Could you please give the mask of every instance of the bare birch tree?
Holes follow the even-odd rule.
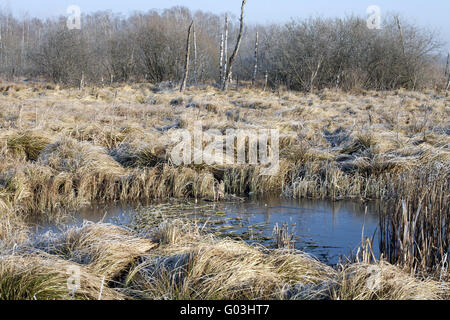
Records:
[[[228,16],[226,13],[225,17],[224,34],[224,35],[223,58],[224,60],[223,72],[221,82],[221,83],[222,88],[226,80],[226,72],[228,64],[228,41],[229,29]]]
[[[222,31],[221,36],[220,47],[219,66],[219,85],[222,86],[223,77],[224,73],[224,34]]]
[[[257,31],[256,34],[255,50],[254,57],[254,67],[252,79],[252,86],[256,85],[255,84],[258,70],[258,54],[259,38],[259,34]]]
[[[188,33],[186,46],[185,65],[184,74],[180,89],[180,92],[183,92],[185,90],[187,82],[189,71],[190,50],[191,42],[191,34],[194,22],[192,21],[190,25],[189,24]]]
[[[225,80],[223,84],[222,91],[227,91],[228,90],[228,86],[230,75],[232,71],[232,68],[238,53],[241,44],[244,26],[244,10],[247,0],[243,0],[242,3],[241,10],[240,23],[240,27],[238,36],[235,48],[230,58],[226,68],[225,76]]]
[[[195,26],[194,24],[193,28],[193,32],[194,50],[194,83],[197,84],[198,80],[198,75],[197,66],[198,66],[197,62],[198,58],[197,45],[197,40]]]
[[[400,16],[395,16],[395,19],[398,27],[400,38],[400,40],[402,48],[402,52],[405,57],[406,54],[405,43],[404,38],[403,31],[399,17]]]

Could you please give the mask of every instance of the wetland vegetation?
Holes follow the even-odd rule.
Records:
[[[386,15],[377,29],[362,17],[297,19],[285,24],[244,25],[244,13],[247,0],[243,0],[238,24],[232,16],[190,11],[182,7],[123,16],[107,12],[75,15],[75,22],[62,17],[43,20],[36,18],[17,19],[0,7],[0,299],[237,299],[360,299],[450,299],[449,247],[450,243],[450,97],[450,54],[445,61],[439,37],[434,33],[406,21],[398,15]],[[252,137],[221,144],[228,130],[260,132],[271,130],[270,141]],[[189,160],[179,163],[172,154],[187,131]],[[270,176],[260,156],[276,149],[276,169]],[[218,152],[208,158],[203,157],[208,147]],[[225,149],[233,155],[220,156]],[[204,161],[196,161],[201,153]]]
[[[279,299],[311,298],[318,299],[448,299],[449,200],[448,97],[431,91],[421,93],[402,90],[384,92],[366,91],[351,94],[333,90],[324,90],[315,94],[286,91],[274,92],[243,88],[225,93],[212,87],[189,88],[182,94],[173,90],[155,92],[153,85],[141,84],[111,88],[86,88],[80,91],[52,86],[9,84],[2,89],[9,94],[1,97],[0,139],[1,143],[0,180],[1,298],[67,299],[66,280],[68,266],[75,265],[81,267],[82,290],[75,293],[74,298],[97,299],[104,276],[103,298],[226,299],[250,298]],[[286,199],[326,199],[339,202],[348,199],[359,201],[378,200],[383,203],[379,211],[381,256],[373,256],[373,247],[380,245],[363,238],[360,250],[350,259],[332,267],[288,245],[276,248],[243,241],[246,237],[225,237],[212,229],[202,228],[209,221],[185,219],[182,208],[173,205],[171,213],[158,217],[148,213],[119,226],[104,223],[76,225],[61,232],[34,235],[26,220],[39,217],[55,221],[92,203],[129,202],[150,202],[150,207],[174,199],[223,202],[253,196],[275,195]],[[259,166],[196,165],[178,166],[171,163],[167,153],[172,143],[168,136],[170,132],[192,127],[199,118],[208,129],[274,127],[280,129],[280,170],[276,176],[259,176]],[[278,241],[286,244],[286,231],[280,220]],[[367,287],[373,274],[383,282],[381,286]]]

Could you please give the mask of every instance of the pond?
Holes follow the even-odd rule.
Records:
[[[93,205],[74,214],[70,220],[48,223],[36,223],[36,233],[40,234],[50,230],[55,231],[80,224],[85,220],[96,222],[100,221],[122,225],[131,225],[151,228],[166,219],[183,219],[203,225],[207,231],[222,237],[229,237],[242,239],[250,243],[258,243],[272,248],[275,243],[273,232],[275,227],[284,225],[289,235],[292,235],[295,248],[313,255],[323,262],[332,265],[338,263],[340,258],[356,254],[364,230],[364,237],[374,238],[374,253],[378,259],[379,253],[378,245],[379,241],[377,205],[373,202],[365,203],[350,201],[293,200],[276,198],[266,198],[246,201],[213,203],[209,202],[185,202],[175,201],[161,204],[145,205]]]

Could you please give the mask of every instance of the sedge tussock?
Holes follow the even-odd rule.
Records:
[[[380,200],[388,204],[388,212],[383,212],[387,251],[392,252],[388,259],[393,264],[405,264],[416,272],[434,273],[448,251],[448,187],[450,162],[449,113],[450,98],[437,92],[429,93],[403,90],[382,92],[358,91],[347,93],[337,90],[327,90],[306,94],[283,90],[275,92],[247,88],[225,93],[211,86],[191,87],[182,95],[170,85],[126,85],[78,90],[67,88],[17,85],[18,92],[11,83],[11,93],[2,96],[0,116],[0,209],[16,212],[3,217],[2,238],[16,237],[14,230],[21,225],[21,219],[12,219],[12,215],[29,214],[51,216],[61,209],[76,209],[94,202],[122,201],[127,202],[195,198],[215,201],[235,196],[276,194],[291,198]],[[217,164],[175,165],[169,157],[173,143],[170,136],[180,130],[193,130],[197,121],[202,121],[203,130],[215,129],[223,135],[227,129],[280,129],[280,166],[277,174],[270,177],[260,176],[262,167],[250,165],[221,165]],[[396,228],[411,230],[402,241],[414,243],[410,254],[400,248]],[[403,220],[402,201],[408,205],[408,218]],[[431,226],[441,226],[441,233],[433,233]],[[418,223],[411,228],[419,206]],[[387,228],[393,220],[396,227]]]
[[[333,273],[330,268],[323,265],[309,256],[298,254],[293,257],[294,253],[284,254],[280,252],[269,254],[264,253],[259,249],[252,247],[240,242],[226,240],[213,243],[201,243],[192,247],[181,247],[177,250],[169,248],[170,255],[144,257],[142,264],[138,265],[135,270],[131,271],[132,278],[127,279],[133,289],[143,291],[145,298],[188,299],[282,299],[286,286],[294,285],[298,283],[307,284],[329,280],[329,276]]]
[[[340,287],[333,292],[333,298],[341,300],[432,300],[449,299],[449,284],[429,279],[419,279],[415,278],[398,267],[389,264],[385,262],[380,262],[376,264],[367,264],[363,263],[355,264],[343,269],[340,275]]]
[[[106,172],[112,175],[116,174],[116,175],[124,173],[122,167],[107,154],[106,150],[100,147],[97,147],[85,142],[81,142],[68,138],[64,138],[55,143],[47,146],[43,151],[39,159],[40,163],[53,169],[64,172],[69,172],[83,174],[87,174],[93,171],[102,172]]]
[[[107,300],[121,300],[125,298],[123,294],[116,290],[106,287],[102,287],[102,278],[88,271],[84,266],[43,253],[33,253],[21,256],[13,255],[0,256],[0,300],[68,300],[72,299],[81,300],[97,300],[102,290],[101,298]],[[71,275],[71,270],[76,270],[80,277],[80,286],[76,291],[71,292],[68,287],[68,280]]]
[[[147,253],[158,245],[150,240],[134,236],[127,230],[117,226],[105,224],[95,224],[86,222],[84,225],[78,228],[73,228],[68,230],[56,238],[44,238],[37,244],[41,249],[63,257],[68,260],[76,262],[80,264],[87,265],[88,270],[96,274],[104,276],[108,279],[115,279],[130,265],[139,257]]]
[[[8,137],[6,142],[8,150],[17,157],[25,157],[26,160],[31,161],[36,161],[42,151],[50,142],[50,141],[47,137],[38,135],[37,133],[29,132],[25,132],[14,134]]]
[[[217,240],[210,235],[202,235],[198,227],[184,224],[180,221],[170,222],[164,222],[156,231],[153,236],[160,239],[160,247],[150,255],[143,258],[142,263],[136,266],[127,277],[127,282],[131,290],[142,292],[143,297],[153,299],[285,299],[286,288],[300,283],[305,284],[314,284],[330,280],[335,274],[332,268],[326,266],[306,254],[291,250],[284,250],[268,251],[260,247],[251,246],[241,241],[225,240]]]

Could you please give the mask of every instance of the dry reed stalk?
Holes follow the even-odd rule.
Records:
[[[101,289],[102,279],[89,271],[84,266],[43,253],[36,253],[32,254],[19,256],[15,255],[0,257],[0,300],[57,300],[84,299],[94,300],[98,298],[98,294],[102,289],[102,298],[108,300],[122,300],[126,297],[115,289],[105,288]],[[70,270],[79,270],[80,287],[76,291],[72,292],[68,287],[68,280],[70,277]]]

